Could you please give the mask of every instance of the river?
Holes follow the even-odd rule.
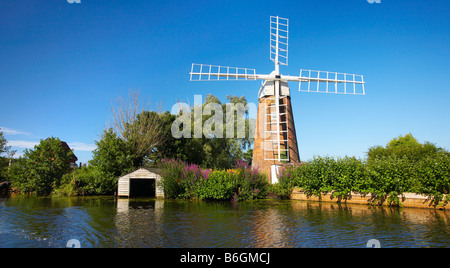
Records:
[[[79,197],[67,198],[33,197],[18,195],[6,198],[0,198],[0,248],[16,247],[51,248],[65,248],[69,240],[78,241],[80,246],[84,248],[116,247],[175,248],[208,248],[212,247],[227,248],[293,247],[297,248],[320,247],[366,247],[368,241],[376,239],[382,247],[450,247],[450,212],[423,209],[374,207],[363,205],[343,205],[292,200],[263,200],[243,202],[210,202],[148,199],[118,199],[111,197]]]

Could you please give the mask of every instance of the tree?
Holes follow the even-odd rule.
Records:
[[[202,106],[191,107],[190,128],[192,138],[174,138],[171,131],[172,125],[177,118],[177,115],[163,114],[162,119],[164,126],[165,141],[162,145],[157,147],[156,154],[158,159],[169,158],[179,159],[192,164],[197,164],[207,168],[226,169],[233,168],[236,162],[245,158],[251,161],[251,158],[247,152],[253,143],[253,137],[250,137],[250,121],[248,117],[248,113],[245,109],[247,102],[245,97],[227,96],[229,104],[222,104],[218,98],[212,94],[208,94]],[[208,133],[202,132],[202,136],[195,135],[199,128],[206,131]],[[195,111],[202,110],[202,116],[201,119]],[[230,111],[229,107],[233,107],[235,109]],[[243,136],[239,131],[245,131]]]
[[[429,142],[425,142],[424,144],[419,143],[417,139],[413,137],[411,133],[404,136],[400,136],[391,140],[385,147],[380,146],[376,146],[369,148],[368,155],[368,160],[369,162],[377,158],[392,157],[405,158],[412,162],[416,162],[426,157],[435,155],[439,152],[445,152],[445,150]]]
[[[157,145],[151,156],[148,159],[152,161],[147,161],[147,165],[154,166],[159,162],[164,159],[178,159],[184,161],[188,159],[189,152],[193,153],[193,158],[196,154],[198,155],[202,149],[202,147],[192,146],[193,144],[188,145],[190,140],[184,138],[180,139],[176,139],[172,134],[171,129],[172,125],[176,118],[176,115],[171,114],[170,112],[166,111],[166,112],[158,114],[162,123],[162,139],[165,141]],[[193,161],[196,163],[199,161]]]
[[[0,156],[4,153],[8,151],[9,148],[6,146],[7,142],[3,135],[3,132],[0,131]]]
[[[99,141],[96,141],[97,148],[93,152],[93,159],[89,162],[93,166],[105,176],[117,178],[133,170],[134,168],[133,164],[135,156],[133,154],[129,144],[128,144],[120,138],[117,135],[112,129],[104,130],[102,137]]]
[[[16,152],[12,151],[10,146],[5,146],[7,145],[7,141],[5,137],[3,136],[3,132],[0,132],[0,182],[6,179],[6,176],[8,164],[8,158],[9,158],[13,157],[11,156]],[[2,156],[6,153],[6,157]]]
[[[63,176],[61,186],[53,193],[68,196],[79,195],[108,195],[114,193],[117,188],[117,178],[133,170],[134,168],[133,164],[135,157],[131,152],[130,146],[116,135],[112,129],[105,129],[100,141],[96,141],[97,148],[93,152],[93,158],[89,163],[89,167],[76,168],[70,173]]]
[[[177,159],[209,168],[217,168],[226,169],[234,167],[236,161],[244,158],[244,152],[248,150],[253,142],[253,138],[248,135],[250,126],[248,114],[245,110],[247,103],[245,97],[226,96],[232,105],[242,104],[240,109],[233,110],[229,117],[216,110],[227,111],[227,104],[222,104],[216,96],[209,94],[205,99],[205,103],[200,107],[190,107],[191,112],[190,125],[191,138],[178,138],[173,136],[172,127],[178,116],[168,112],[160,113],[144,110],[139,103],[139,93],[131,91],[127,102],[119,97],[113,110],[114,120],[114,126],[104,132],[102,139],[97,143],[98,148],[94,153],[94,159],[91,164],[100,167],[102,171],[115,176],[119,176],[127,170],[135,169],[141,166],[154,166],[164,158]],[[193,125],[198,124],[201,130],[210,122],[209,128],[211,133],[199,136],[194,133],[198,128]],[[238,138],[238,129],[243,126],[246,134],[244,138]],[[195,110],[199,108],[202,112],[202,118],[195,118]],[[227,137],[227,126],[232,128],[233,138]],[[222,124],[222,128],[216,124],[217,120]]]
[[[139,91],[130,91],[127,101],[120,97],[116,99],[116,104],[112,106],[113,122],[112,130],[116,135],[126,143],[129,148],[131,155],[133,155],[133,166],[136,167],[142,166],[148,158],[156,149],[160,145],[164,142],[164,126],[158,113],[150,110],[149,100],[146,100],[143,105],[141,105]]]
[[[19,189],[24,192],[42,194],[49,194],[55,189],[60,186],[60,182],[63,175],[67,173],[71,170],[70,165],[70,161],[73,156],[72,150],[66,150],[62,144],[61,139],[52,137],[44,140],[41,140],[39,145],[35,146],[34,150],[25,149],[24,157],[17,160],[11,168],[10,174],[14,187]]]

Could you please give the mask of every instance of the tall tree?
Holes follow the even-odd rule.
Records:
[[[147,159],[164,141],[164,124],[157,112],[151,111],[149,100],[141,101],[140,92],[136,91],[130,90],[127,100],[122,97],[117,98],[116,103],[112,105],[112,110],[113,120],[112,131],[121,139],[125,142],[131,151],[130,152],[133,156],[133,166],[137,167],[143,165]]]
[[[6,176],[8,164],[9,159],[14,155],[15,151],[11,151],[11,147],[7,145],[7,141],[3,134],[4,133],[0,131],[0,182],[4,180],[6,180],[7,174]]]
[[[117,134],[111,129],[107,129],[109,130],[105,130],[100,140],[96,142],[97,148],[93,152],[93,158],[90,162],[91,165],[99,171],[102,175],[116,178],[127,173],[127,172],[133,170],[134,168],[133,164],[135,156],[131,151],[130,146],[126,142],[119,138]]]
[[[167,128],[165,133],[170,136],[168,140],[171,145],[167,146],[166,144],[158,148],[159,155],[163,157],[180,159],[187,162],[201,165],[206,168],[214,168],[225,169],[232,168],[238,160],[244,159],[244,154],[250,147],[253,143],[253,137],[249,137],[250,121],[248,117],[248,113],[245,109],[247,102],[245,97],[227,96],[229,103],[221,103],[217,97],[208,93],[202,106],[191,107],[191,125],[190,129],[192,138],[182,138],[176,139],[170,133],[170,128],[178,115],[167,115],[165,123]],[[202,130],[202,136],[197,135],[198,130]],[[237,104],[242,104],[240,108],[236,110]],[[198,111],[202,111],[200,118]],[[173,143],[178,145],[172,147]],[[247,154],[246,159],[250,160]]]
[[[23,158],[18,159],[11,168],[11,177],[13,184],[13,186],[25,192],[41,194],[50,194],[54,188],[59,187],[62,176],[70,171],[70,161],[73,157],[73,151],[65,149],[60,139],[52,137],[41,141],[33,150],[26,149]]]
[[[385,147],[379,146],[370,147],[367,154],[369,162],[377,158],[390,157],[394,157],[405,158],[412,162],[416,162],[428,156],[432,156],[439,152],[443,152],[446,153],[444,149],[436,146],[430,142],[426,142],[422,145],[410,132],[404,136],[400,136],[391,140]]]

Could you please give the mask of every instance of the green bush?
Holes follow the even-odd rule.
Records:
[[[76,168],[70,173],[64,175],[61,180],[61,186],[54,191],[56,195],[72,196],[83,195],[108,195],[112,194],[116,191],[117,187],[117,178],[114,177],[108,174],[101,173],[96,167],[83,167],[81,168]]]
[[[379,146],[370,147],[367,153],[368,158],[368,162],[378,158],[391,157],[406,158],[410,162],[416,162],[421,160],[429,156],[433,156],[439,152],[444,152],[445,150],[429,142],[425,142],[424,144],[419,143],[417,139],[415,138],[409,133],[404,136],[400,136],[391,140],[385,147]]]
[[[415,172],[417,184],[416,191],[418,193],[428,196],[433,199],[434,203],[437,204],[444,199],[444,195],[448,195],[445,198],[445,202],[448,202],[450,197],[449,195],[450,191],[450,157],[448,153],[441,152],[432,157],[427,157],[418,164]]]
[[[198,184],[196,191],[196,195],[199,199],[224,200],[229,200],[233,197],[235,190],[235,184],[236,186],[235,178],[225,171],[213,171],[202,183]]]
[[[400,157],[396,155],[376,157],[367,163],[353,157],[348,157],[335,159],[328,157],[315,157],[312,161],[298,165],[288,165],[283,167],[279,175],[279,183],[271,188],[274,193],[283,198],[288,198],[294,187],[300,187],[306,194],[318,196],[324,193],[332,193],[333,197],[344,198],[349,198],[352,192],[370,194],[374,197],[370,200],[373,204],[381,204],[385,202],[392,206],[402,205],[399,196],[407,192],[419,193],[427,196],[437,204],[443,200],[446,202],[450,201],[449,195],[450,191],[450,155],[446,152],[442,151],[416,161],[404,156]]]
[[[165,198],[185,198],[185,188],[181,179],[181,175],[184,169],[185,165],[182,161],[178,160],[169,159],[164,159],[159,163],[159,167],[162,171],[162,180],[161,180],[164,191]]]
[[[228,172],[233,174],[236,178],[236,192],[232,199],[247,200],[258,199],[265,198],[269,191],[269,184],[266,177],[255,169],[253,169],[247,165],[247,163],[243,161],[237,161],[236,168],[233,172]]]
[[[353,157],[348,157],[335,159],[330,157],[315,157],[312,161],[301,165],[289,168],[287,173],[289,176],[293,176],[293,182],[284,182],[289,181],[286,177],[282,179],[282,183],[292,186],[296,186],[302,188],[306,194],[319,196],[324,193],[328,193],[333,192],[333,197],[348,198],[351,194],[351,192],[360,192],[362,186],[365,182],[365,178],[366,170],[363,162]]]
[[[295,186],[294,179],[292,178],[296,178],[300,176],[296,173],[303,170],[304,169],[297,168],[297,165],[287,164],[289,165],[282,166],[279,170],[278,179],[278,183],[272,185],[271,188],[271,193],[279,197],[277,198],[285,199],[289,199]]]
[[[333,196],[341,198],[349,198],[352,192],[362,192],[364,188],[364,184],[366,183],[366,169],[363,161],[354,157],[346,157],[344,158],[340,158],[333,162],[332,170],[333,174],[331,178],[331,182],[330,189],[334,191]]]
[[[406,192],[409,192],[414,184],[413,167],[406,157],[401,158],[394,156],[378,158],[371,161],[367,166],[368,174],[364,192],[371,193],[374,197],[372,201],[375,202],[382,203],[386,200],[391,205],[399,205],[400,203],[398,196]]]
[[[310,162],[296,166],[287,168],[283,173],[281,183],[289,186],[287,189],[293,188],[293,186],[300,187],[308,195],[320,196],[321,194],[332,193],[332,196],[341,199],[345,199],[350,198],[352,192],[371,194],[374,196],[372,200],[374,202],[382,203],[386,200],[391,205],[398,205],[400,201],[397,196],[409,190],[414,183],[413,171],[412,167],[406,158],[390,157],[376,158],[368,164],[354,157],[337,158],[323,157],[316,157]]]

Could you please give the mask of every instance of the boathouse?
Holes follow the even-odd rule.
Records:
[[[160,174],[159,169],[154,168],[141,168],[133,172],[123,176],[118,179],[118,197],[164,197],[163,187],[162,187]]]

